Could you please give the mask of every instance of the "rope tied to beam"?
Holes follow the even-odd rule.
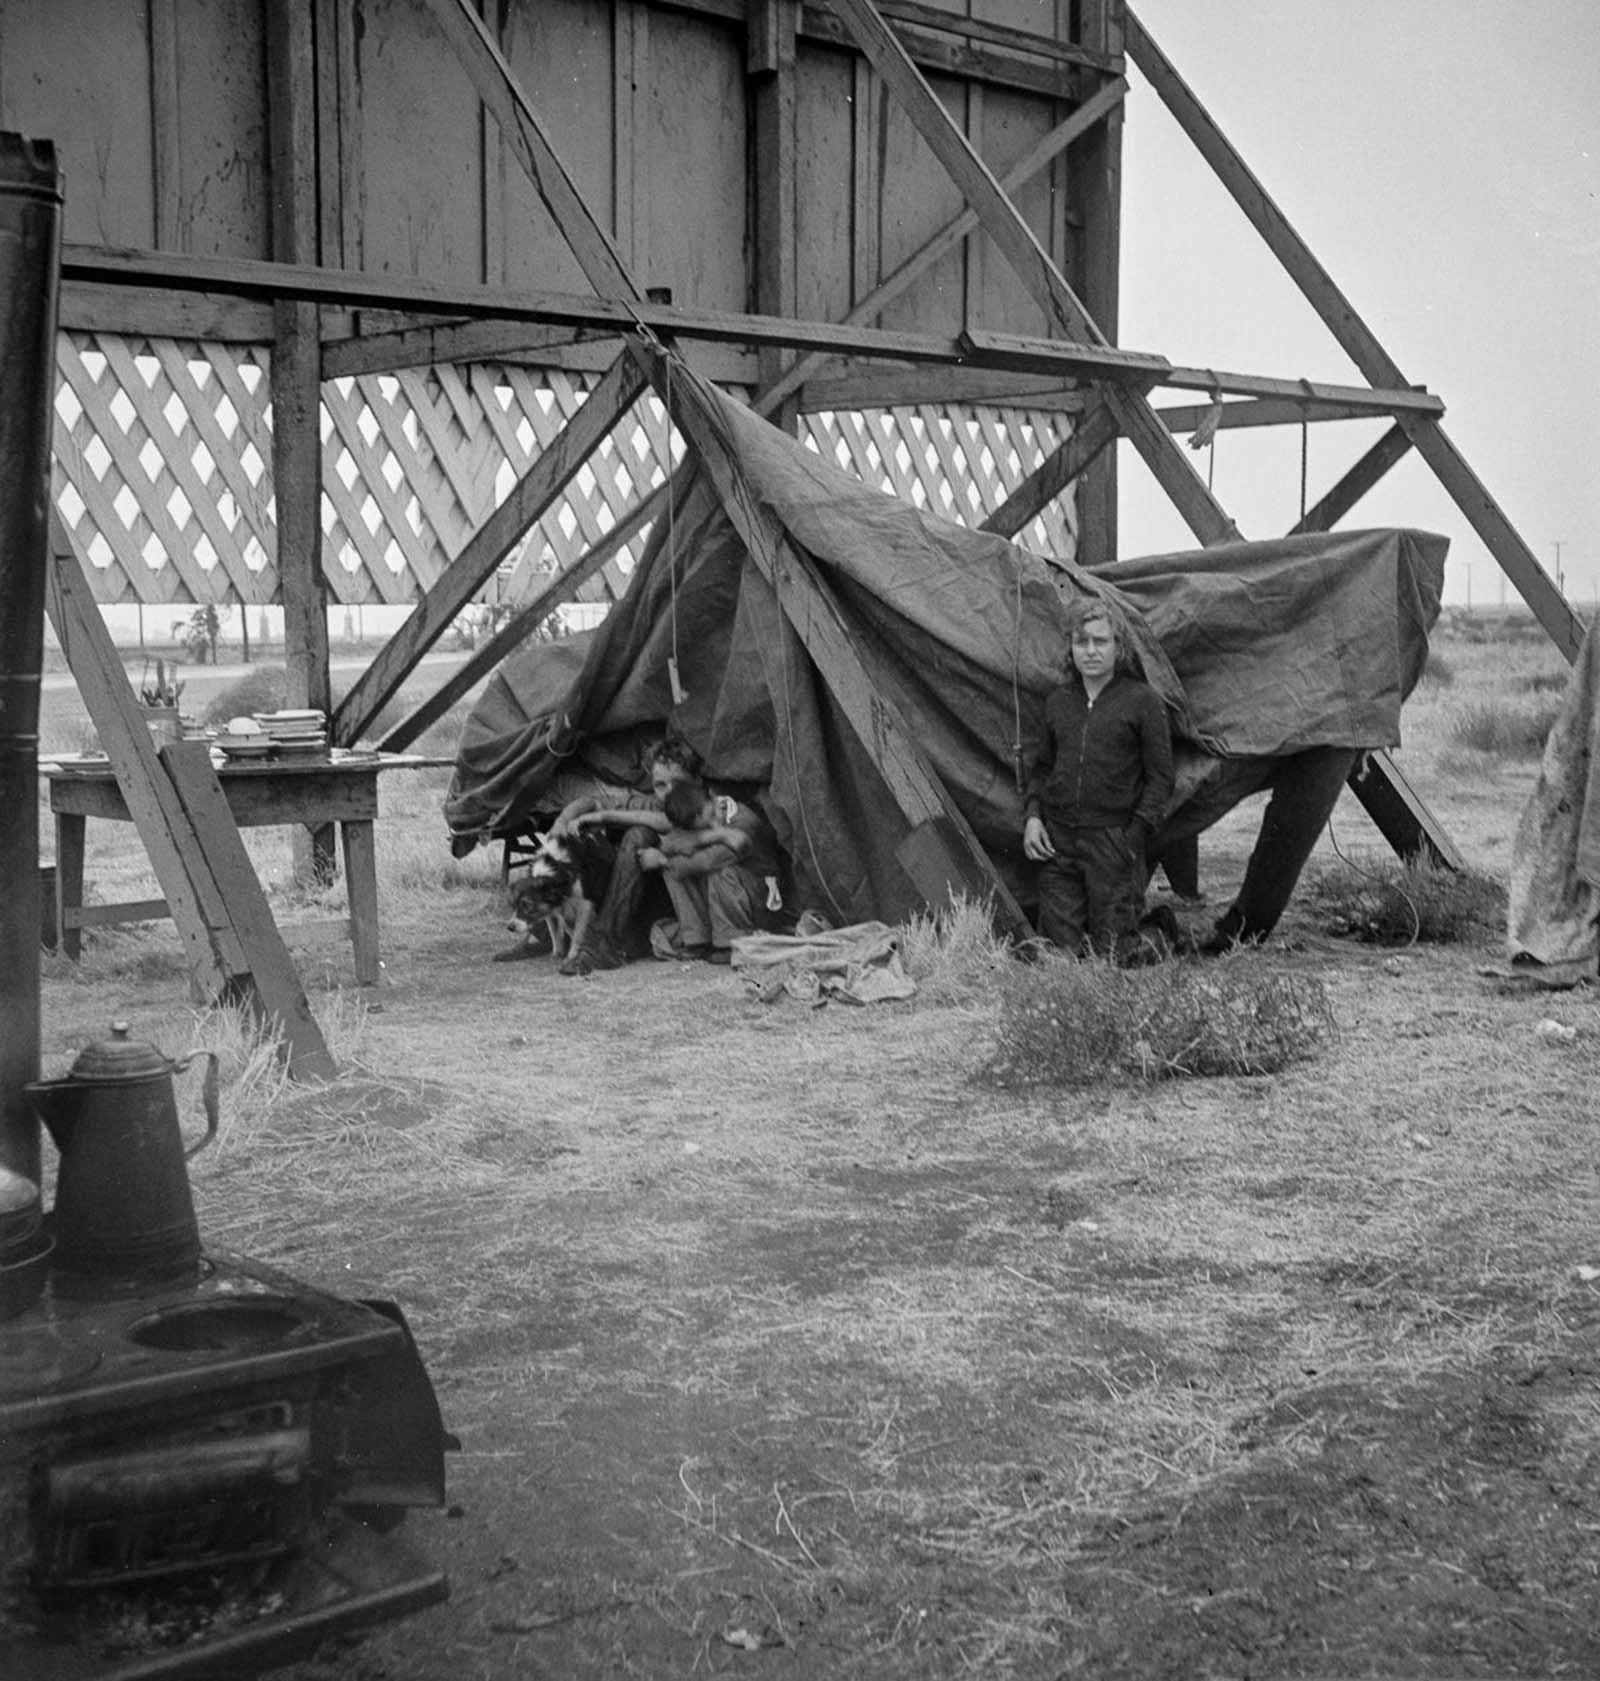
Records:
[[[1206,481],[1208,492],[1212,489],[1214,476],[1215,440],[1224,414],[1224,399],[1215,370],[1207,368],[1206,372],[1210,378],[1212,394],[1211,404],[1196,426],[1188,441],[1190,449],[1197,452],[1202,449],[1208,449]]]

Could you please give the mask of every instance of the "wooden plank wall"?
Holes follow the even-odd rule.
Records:
[[[0,126],[53,138],[66,171],[66,240],[217,256],[271,256],[263,0],[0,0]],[[651,4],[646,0],[510,0],[494,9],[507,57],[587,199],[645,285],[670,287],[676,303],[741,311],[753,305],[749,108],[743,4]],[[449,51],[425,1],[304,0],[315,17],[319,260],[434,281],[586,290],[574,263]],[[796,48],[797,287],[801,312],[834,320],[961,208],[947,175],[847,49],[806,35]],[[982,241],[952,255],[886,312],[883,326],[944,334],[969,326],[1027,334],[1041,331],[1040,312]],[[977,79],[929,73],[936,91],[998,171],[1067,113],[1061,100]],[[944,0],[934,9],[1014,28],[1068,30],[1068,0]],[[1029,222],[1072,274],[1060,162],[1022,195]],[[139,323],[92,322],[124,332]]]
[[[104,288],[65,301],[60,472],[76,489],[60,506],[84,546],[101,600],[277,600],[275,536],[267,509],[271,447],[259,381],[273,313],[256,303]],[[66,239],[209,256],[265,258],[273,254],[264,0],[0,0],[0,126],[54,138],[66,172]],[[579,186],[634,273],[684,305],[738,312],[759,307],[745,0],[508,0],[492,8],[504,50]],[[316,200],[308,237],[320,262],[435,281],[585,291],[584,278],[422,0],[302,0],[315,47]],[[544,434],[557,388],[535,390],[514,370],[460,368],[330,383],[324,481],[335,514],[325,556],[333,599],[410,600],[488,509],[480,480],[520,468]],[[816,6],[772,14],[812,19],[795,44],[793,287],[800,316],[836,321],[962,208],[951,179],[853,51],[818,36]],[[983,237],[951,252],[883,312],[882,327],[953,335],[965,328],[1039,334],[1043,313]],[[1068,113],[1062,100],[981,77],[929,73],[934,89],[999,173]],[[1065,211],[1073,149],[1019,194],[1023,213],[1071,277],[1095,255],[1086,296],[1114,296],[1115,252],[1089,251],[1082,216]],[[940,0],[937,9],[984,24],[1066,35],[1113,0]],[[604,482],[543,538],[562,563],[596,536],[597,496],[617,505],[616,486]],[[857,458],[878,450],[887,414],[821,419]],[[944,447],[944,422],[906,439],[932,506],[942,501],[927,440]],[[1016,474],[984,471],[946,486],[962,504],[1011,488]],[[609,346],[543,351],[549,368],[593,372]],[[754,377],[754,357],[722,349],[705,352],[725,384]],[[931,397],[926,373],[900,390],[882,384],[874,403],[921,405]],[[504,408],[476,394],[510,378],[520,399]],[[1093,226],[1114,246],[1114,217],[1101,202]],[[1068,507],[1048,539],[1068,540],[1078,523]],[[981,423],[1017,431],[1017,419],[992,412]]]

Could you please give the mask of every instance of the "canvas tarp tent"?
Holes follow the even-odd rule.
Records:
[[[687,394],[725,446],[739,496],[770,515],[831,591],[863,668],[908,724],[911,735],[1007,884],[1028,901],[1013,743],[1028,743],[1043,697],[1063,672],[1065,603],[1077,591],[1106,595],[1126,614],[1147,676],[1167,700],[1179,746],[1179,786],[1168,830],[1216,820],[1216,790],[1262,786],[1230,772],[1320,748],[1370,749],[1398,744],[1401,702],[1420,676],[1441,590],[1445,539],[1398,529],[1246,542],[1122,563],[1094,573],[1041,560],[1002,538],[939,519],[863,484],[701,381],[686,378]],[[547,805],[556,774],[582,767],[615,780],[636,775],[642,742],[670,728],[703,755],[709,777],[754,785],[794,866],[802,900],[838,922],[897,918],[923,902],[898,856],[910,826],[789,620],[773,585],[753,562],[703,472],[658,525],[628,590],[596,631],[515,654],[493,675],[463,729],[445,817],[458,846],[513,831]],[[675,701],[668,668],[675,658],[684,698]]]

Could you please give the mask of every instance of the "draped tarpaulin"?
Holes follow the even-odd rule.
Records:
[[[1064,670],[1066,605],[1076,591],[1110,596],[1128,618],[1146,675],[1166,699],[1180,745],[1179,807],[1226,757],[1283,756],[1312,746],[1375,748],[1399,744],[1401,702],[1420,675],[1441,589],[1446,539],[1397,529],[1232,544],[1087,570],[1044,562],[1001,538],[946,522],[872,489],[690,375],[676,395],[701,405],[729,445],[742,495],[768,510],[833,591],[866,671],[895,707],[1006,881],[1027,898],[1012,743],[1029,740],[1042,699]],[[491,679],[464,727],[445,817],[459,844],[509,831],[549,803],[548,784],[560,769],[586,768],[615,779],[636,772],[642,744],[668,728],[702,753],[709,777],[754,784],[796,869],[802,899],[838,922],[899,918],[921,901],[894,855],[910,827],[786,618],[784,610],[700,475],[663,520],[627,591],[598,630],[511,656]],[[675,655],[686,699],[675,705],[667,666]]]

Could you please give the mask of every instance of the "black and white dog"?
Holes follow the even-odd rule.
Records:
[[[537,834],[538,849],[526,871],[510,885],[511,911],[508,927],[530,941],[542,925],[547,930],[554,959],[558,962],[582,946],[597,906],[604,895],[613,855],[611,843],[598,836],[575,832],[565,835]]]

